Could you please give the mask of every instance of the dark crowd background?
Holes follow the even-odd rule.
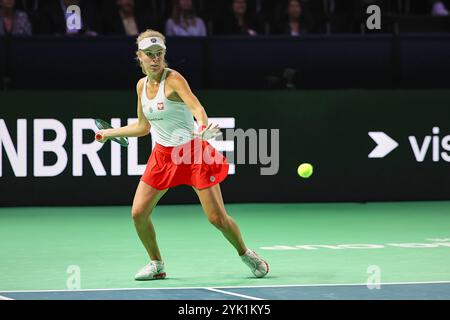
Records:
[[[288,34],[295,36],[309,33],[316,34],[339,33],[367,33],[364,23],[367,16],[366,9],[368,5],[375,4],[381,6],[383,13],[383,22],[381,32],[443,32],[450,31],[449,15],[450,1],[424,0],[267,0],[97,0],[0,0],[0,34],[31,35],[49,34],[134,35],[148,28],[156,29],[170,36],[245,35],[251,36],[277,34]],[[65,18],[67,7],[74,4],[81,7],[81,29],[76,32],[67,30]]]
[[[162,32],[167,38],[168,49],[166,57],[169,66],[182,73],[194,89],[232,90],[279,89],[343,89],[347,88],[388,89],[450,88],[450,31],[449,0],[190,0],[0,0],[0,89],[7,90],[131,90],[142,74],[136,62],[136,35],[149,28]],[[380,29],[370,29],[366,23],[372,13],[366,11],[374,4],[380,8]],[[71,4],[80,7],[80,16],[71,11]],[[74,16],[79,23],[74,27]]]

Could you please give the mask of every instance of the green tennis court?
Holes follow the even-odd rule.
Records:
[[[255,204],[228,204],[227,210],[240,226],[247,244],[265,258],[270,264],[270,272],[266,278],[255,279],[219,231],[210,225],[199,205],[160,205],[154,211],[153,218],[168,276],[165,280],[137,282],[133,279],[135,272],[148,262],[146,254],[135,232],[128,206],[103,207],[21,207],[0,209],[0,296],[5,299],[242,299],[450,299],[450,202],[399,202],[395,203]]]

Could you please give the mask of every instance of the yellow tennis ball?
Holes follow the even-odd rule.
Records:
[[[298,175],[303,178],[308,178],[312,175],[313,171],[313,167],[311,164],[307,163],[303,163],[301,164],[300,164],[297,170]]]

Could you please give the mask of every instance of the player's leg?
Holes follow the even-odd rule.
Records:
[[[134,277],[138,280],[148,280],[162,277],[163,264],[156,238],[156,233],[151,218],[151,213],[158,202],[168,189],[162,190],[155,189],[142,181],[140,181],[135,194],[132,207],[132,216],[135,227],[139,237],[147,252],[152,263],[145,267]]]
[[[269,267],[266,261],[258,256],[256,253],[246,247],[243,241],[239,228],[233,219],[226,212],[219,184],[217,184],[211,187],[203,189],[194,189],[198,196],[204,211],[209,221],[217,228],[221,231],[226,238],[235,248],[243,261],[251,270],[256,277],[263,277],[269,272]]]
[[[163,195],[167,192],[168,189],[162,190],[156,189],[142,181],[140,181],[135,194],[132,207],[132,217],[136,230],[141,241],[148,253],[151,260],[161,260],[161,256],[156,239],[156,235],[154,227],[151,220],[151,214],[154,208]]]
[[[219,184],[217,184],[211,187],[203,189],[194,189],[198,196],[204,211],[210,223],[220,230],[226,238],[236,249],[239,255],[243,255],[247,249],[243,241],[239,228],[233,219],[226,212],[223,201]]]

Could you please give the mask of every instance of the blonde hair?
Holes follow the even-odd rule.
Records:
[[[166,44],[165,36],[161,33],[155,30],[149,29],[148,29],[143,32],[139,34],[137,38],[136,43],[138,45],[140,41],[146,38],[153,37],[157,37],[163,40],[164,44]],[[136,58],[142,71],[145,75],[147,75],[143,66],[141,62],[138,57],[138,54],[139,50],[137,50],[136,53]],[[168,65],[167,61],[164,58],[165,67],[169,66]]]

